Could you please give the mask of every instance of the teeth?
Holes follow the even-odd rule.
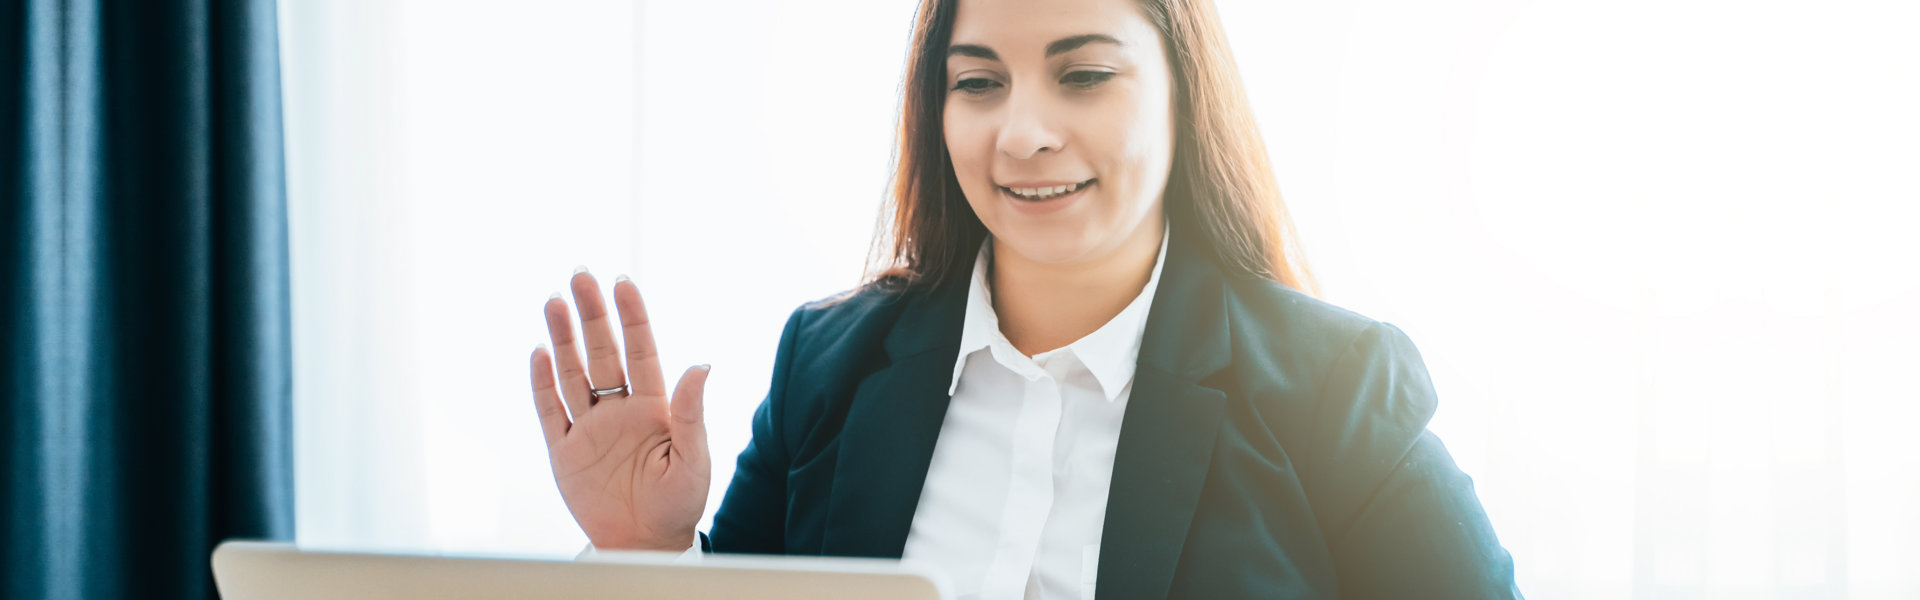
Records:
[[[1044,200],[1077,190],[1081,187],[1081,183],[1068,185],[1033,188],[1006,188],[1017,195],[1030,200]]]

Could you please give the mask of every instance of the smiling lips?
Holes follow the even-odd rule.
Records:
[[[1044,185],[1032,186],[1026,185],[998,186],[1003,190],[1020,199],[1030,201],[1044,201],[1073,193],[1093,183],[1097,179],[1090,179],[1076,183],[1060,185]]]

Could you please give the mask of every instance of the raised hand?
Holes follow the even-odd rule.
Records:
[[[613,295],[626,348],[623,356],[612,332],[613,323],[595,279],[581,268],[570,282],[581,320],[581,339],[575,339],[569,307],[556,293],[543,307],[553,349],[539,348],[530,356],[533,394],[556,482],[568,509],[596,548],[683,551],[697,541],[696,525],[704,511],[712,478],[703,417],[703,391],[709,370],[704,364],[685,371],[669,399],[645,307],[635,284],[623,276],[615,281]]]

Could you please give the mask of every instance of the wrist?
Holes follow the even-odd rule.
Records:
[[[700,544],[697,531],[690,531],[684,535],[679,535],[660,537],[644,537],[618,538],[605,540],[590,538],[590,544],[597,550],[684,552],[690,548],[698,548]]]

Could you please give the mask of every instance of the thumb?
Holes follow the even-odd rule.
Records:
[[[679,380],[670,404],[669,434],[673,451],[683,457],[698,462],[705,462],[707,455],[707,439],[704,423],[704,388],[710,372],[710,364],[690,367]]]

